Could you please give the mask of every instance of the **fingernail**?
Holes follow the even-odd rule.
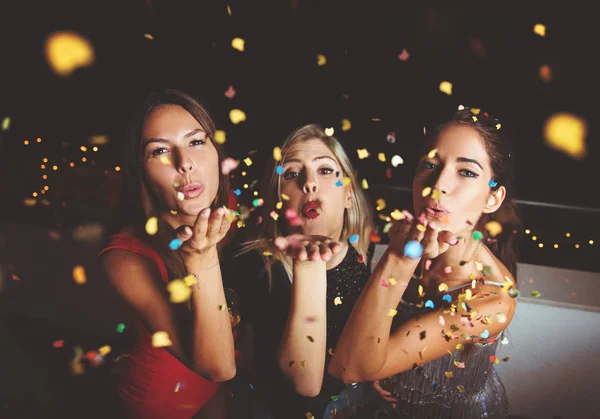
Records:
[[[459,240],[456,238],[455,238],[449,243],[454,246],[454,245],[458,244]]]
[[[184,234],[187,236],[191,236],[193,232],[192,233],[192,229],[188,226],[186,226],[184,230]]]
[[[219,208],[216,210],[216,214],[219,216],[222,216],[224,214],[224,210],[223,208]]]
[[[210,208],[207,208],[202,211],[201,216],[204,218],[208,218],[210,216],[211,210]]]
[[[433,230],[435,230],[437,226],[435,222],[430,222],[428,225],[428,227],[432,229]]]

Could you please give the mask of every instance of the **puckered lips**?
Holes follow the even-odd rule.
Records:
[[[200,196],[204,191],[204,185],[200,183],[189,183],[184,185],[183,185],[177,190],[180,192],[184,194],[185,199],[191,199]]]
[[[430,202],[425,207],[425,213],[426,213],[428,217],[436,218],[437,219],[441,219],[450,214],[450,211],[449,211],[437,202]]]
[[[305,203],[302,208],[301,213],[303,217],[310,219],[315,219],[320,216],[320,214],[319,210],[320,206],[318,202],[313,200]]]

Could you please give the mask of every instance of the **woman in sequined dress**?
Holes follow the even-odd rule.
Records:
[[[249,247],[257,251],[245,253],[236,264],[246,273],[239,275],[238,288],[242,318],[253,326],[255,335],[254,384],[266,399],[274,418],[323,418],[325,410],[328,418],[343,411],[336,404],[339,395],[345,388],[344,384],[328,374],[326,369],[340,334],[353,306],[369,277],[368,252],[373,221],[369,204],[356,178],[349,158],[338,141],[327,135],[318,125],[308,125],[295,130],[281,146],[281,161],[272,160],[266,172],[263,192],[260,196],[264,198],[262,228],[259,238]],[[371,395],[371,389],[366,385],[354,387],[340,397],[339,406],[347,405],[362,393]]]
[[[382,380],[382,391],[391,399],[392,411],[379,413],[379,417],[456,418],[507,417],[508,404],[504,388],[493,367],[498,361],[495,355],[498,342],[504,340],[503,332],[512,320],[518,293],[514,290],[516,261],[512,245],[514,228],[518,222],[512,198],[512,159],[498,121],[485,114],[476,116],[474,110],[463,109],[435,131],[419,164],[413,183],[413,201],[416,217],[405,211],[403,220],[394,223],[389,232],[389,245],[358,301],[339,341],[329,371],[346,382]]]

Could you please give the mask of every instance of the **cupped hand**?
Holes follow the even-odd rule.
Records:
[[[341,249],[340,243],[325,236],[315,235],[310,235],[295,234],[284,237],[277,237],[274,242],[276,247],[287,255],[299,261],[329,261],[333,254],[338,253]]]
[[[179,227],[176,231],[176,237],[182,241],[180,249],[185,255],[204,254],[208,250],[215,247],[226,235],[231,225],[230,215],[231,211],[220,208],[213,210],[206,208],[199,213],[193,226],[185,225]]]

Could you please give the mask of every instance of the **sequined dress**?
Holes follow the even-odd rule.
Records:
[[[382,387],[391,392],[397,399],[396,409],[387,406],[378,418],[506,418],[508,414],[508,402],[505,389],[494,368],[494,363],[490,361],[490,357],[495,355],[501,335],[496,340],[484,344],[474,343],[462,351],[458,351],[413,369],[381,381]],[[431,309],[420,307],[402,300],[397,313],[406,321]],[[458,368],[455,362],[464,364],[464,368]],[[445,375],[448,371],[453,373],[451,379]],[[499,283],[485,282],[494,285]],[[457,287],[449,291],[461,288]]]
[[[262,388],[275,418],[298,418],[305,419],[307,412],[320,419],[332,398],[342,392],[345,388],[344,384],[329,374],[326,369],[332,357],[329,351],[334,349],[353,308],[370,275],[369,267],[359,261],[360,255],[353,246],[349,246],[347,253],[339,265],[327,271],[326,309],[327,313],[327,350],[324,379],[321,393],[315,397],[304,397],[296,394],[287,378],[283,376],[277,364],[277,350],[282,337],[290,308],[292,285],[280,263],[273,264],[271,291],[268,290],[268,278],[260,257],[260,263],[249,263],[247,259],[235,263],[244,267],[246,274],[237,287],[240,297],[240,307],[242,320],[251,324],[255,335],[254,342],[255,351],[253,362],[257,376],[255,385]],[[335,304],[337,296],[343,304]]]

